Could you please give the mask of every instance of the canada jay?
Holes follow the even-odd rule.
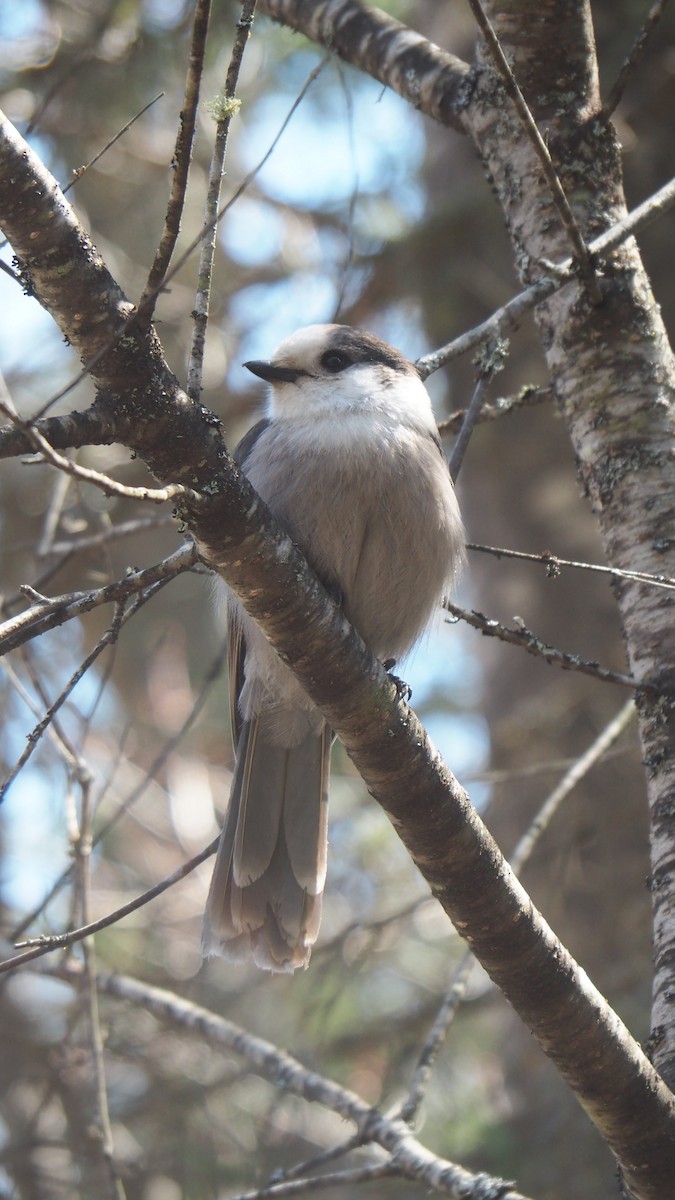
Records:
[[[414,365],[378,337],[340,325],[312,325],[284,340],[270,361],[248,361],[245,367],[271,385],[266,416],[245,435],[234,454],[244,473],[297,544],[374,654],[384,661],[401,658],[418,639],[452,581],[462,557],[464,532],[448,468],[440,447],[429,398]],[[204,952],[239,961],[251,956],[260,967],[287,972],[307,965],[318,932],[327,858],[327,797],[332,734],[324,719],[233,594],[227,593],[236,760],[231,796],[208,899],[203,936]]]

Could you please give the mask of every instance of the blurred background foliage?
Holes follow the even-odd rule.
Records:
[[[203,394],[234,445],[261,406],[261,391],[239,364],[267,355],[285,334],[311,321],[336,319],[370,328],[415,358],[483,319],[518,287],[496,204],[468,143],[416,113],[373,81],[330,58],[303,100],[274,153],[220,225]],[[286,979],[200,959],[199,930],[211,864],[96,939],[98,963],[168,987],[239,1022],[387,1109],[404,1095],[414,1062],[463,948],[339,747],[335,750],[329,880],[321,938],[307,973]],[[24,0],[0,6],[1,105],[63,184],[161,91],[159,98],[75,185],[70,198],[114,275],[132,299],[140,297],[162,228],[194,6],[185,0]],[[92,858],[94,916],[105,914],[163,877],[213,838],[228,794],[231,760],[224,675],[204,684],[224,639],[207,580],[193,573],[180,578],[143,608],[77,687],[58,720],[94,778],[94,835],[125,804],[128,811],[98,843]],[[130,1005],[101,999],[115,1149],[129,1200],[200,1200],[263,1184],[270,1174],[343,1139],[346,1127],[335,1116],[276,1090],[236,1059]],[[624,691],[551,666],[467,629],[441,622],[405,669],[418,713],[508,853],[556,781],[625,702]],[[610,1198],[616,1189],[610,1155],[553,1070],[480,971],[474,971],[468,997],[439,1060],[423,1109],[420,1133],[431,1149],[474,1168],[500,1173],[543,1200]],[[639,750],[632,730],[576,790],[543,836],[524,877],[535,901],[639,1039],[649,1032],[650,973],[647,825]],[[77,991],[35,971],[5,979],[0,995],[0,1195],[50,1199],[87,1194],[88,1049]],[[27,582],[52,594],[93,586],[160,559],[181,541],[168,513],[144,510],[56,478],[49,469],[5,461],[0,474],[2,585],[6,613],[17,612],[17,587]],[[576,477],[573,453],[551,402],[478,428],[463,469],[460,496],[471,541],[600,563],[600,545]],[[546,642],[622,671],[625,664],[611,588],[604,577],[570,570],[551,580],[542,567],[471,554],[460,600],[510,625],[516,614]],[[6,795],[2,811],[1,921],[8,939],[34,914],[71,858],[71,771],[45,737]],[[322,52],[260,16],[246,53],[238,92],[243,105],[231,131],[224,199],[262,158]],[[672,112],[675,101],[675,17],[668,11],[616,116],[630,203],[638,202],[673,174]],[[111,621],[101,609],[13,655],[0,682],[4,718],[0,740],[4,770],[10,772],[34,723]],[[21,413],[32,414],[77,373],[80,366],[48,317],[2,275],[0,349],[6,380]],[[214,124],[205,103],[222,89],[239,8],[228,0],[213,6],[195,152],[182,227],[182,246],[200,230]],[[462,4],[402,0],[381,6],[462,58],[472,56],[473,22]],[[169,362],[185,380],[197,259],[193,256],[160,299],[156,322]],[[593,3],[605,95],[647,11],[645,2]],[[673,320],[672,216],[653,225],[640,240],[666,320]],[[502,396],[547,379],[533,326],[522,327],[497,386]],[[473,364],[461,359],[428,383],[440,419],[465,404],[473,386]],[[77,458],[132,484],[146,480],[143,466],[118,447],[82,450]],[[69,928],[76,916],[71,888],[64,888],[26,925],[29,936]],[[384,1181],[368,1185],[371,1196],[423,1196],[423,1188]],[[93,396],[85,380],[55,410],[85,407]]]

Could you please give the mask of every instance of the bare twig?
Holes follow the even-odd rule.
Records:
[[[356,1133],[346,1138],[342,1141],[314,1155],[310,1158],[297,1162],[286,1168],[276,1170],[272,1177],[272,1182],[284,1182],[298,1180],[327,1165],[364,1146],[364,1138],[362,1134]]]
[[[559,179],[549,152],[515,78],[490,21],[482,6],[481,0],[467,0],[484,37],[490,53],[501,77],[506,91],[513,103],[522,126],[540,162],[554,203],[572,246],[579,266],[579,272],[593,304],[600,303],[601,297],[592,259]]]
[[[447,1038],[451,1026],[466,994],[470,976],[476,961],[471,950],[466,950],[454,971],[433,1023],[425,1039],[412,1076],[407,1097],[400,1109],[400,1117],[410,1124],[414,1121],[425,1098],[438,1055]]]
[[[554,758],[528,764],[514,765],[510,767],[501,769],[479,769],[467,772],[464,778],[469,782],[481,782],[491,784],[503,785],[521,779],[534,778],[541,776],[555,774],[567,768],[576,762],[576,758],[568,756],[558,759]],[[616,749],[606,755],[606,759],[624,754],[623,750]]]
[[[536,816],[525,833],[519,841],[509,859],[512,868],[517,875],[521,873],[537,842],[563,801],[578,783],[599,760],[604,757],[621,735],[635,715],[635,705],[631,698],[601,732],[591,745],[571,766],[557,786],[553,789],[540,807]]]
[[[508,349],[508,343],[503,339],[499,339],[495,344],[486,347],[478,362],[478,377],[474,392],[450,456],[449,469],[453,482],[457,480],[468,445],[482,408],[486,393],[496,373],[502,369]]]
[[[221,673],[227,649],[227,641],[225,640],[214,657],[204,677],[200,691],[180,728],[168,739],[149,767],[143,778],[132,791],[125,801],[99,828],[93,840],[93,847],[124,817],[143,795],[149,785],[155,778],[180,742],[194,723],[203,708],[212,686]],[[14,940],[18,939],[40,914],[71,877],[72,868],[68,867],[56,880],[37,908],[25,916],[13,933]],[[205,856],[214,851],[216,842],[205,851]]]
[[[156,95],[135,114],[87,163],[75,169],[73,173],[74,177],[61,189],[64,195],[78,182],[95,163],[99,161],[134,124],[153,106],[166,94],[161,92]]]
[[[271,1183],[253,1191],[242,1192],[231,1196],[228,1200],[281,1200],[286,1197],[292,1197],[315,1192],[324,1188],[337,1187],[348,1188],[373,1181],[399,1175],[398,1168],[390,1158],[387,1162],[333,1172],[323,1175]]]
[[[225,1047],[244,1057],[250,1066],[274,1084],[311,1102],[319,1103],[355,1124],[364,1141],[380,1146],[392,1156],[398,1174],[403,1178],[417,1180],[452,1200],[495,1200],[526,1200],[506,1182],[483,1174],[473,1175],[460,1166],[431,1153],[413,1136],[405,1123],[385,1116],[362,1100],[359,1096],[318,1072],[309,1070],[297,1060],[270,1042],[249,1033],[232,1022],[165,990],[143,983],[127,976],[98,972],[98,987],[107,994],[140,1006],[159,1017],[207,1039],[208,1045]],[[55,968],[54,973],[67,980],[76,981],[81,971],[77,964],[68,963]]]
[[[21,280],[19,276],[12,268],[9,264],[0,259],[0,270],[11,279],[21,287]],[[6,241],[0,244],[0,250],[6,243]]]
[[[49,953],[75,944],[106,928],[118,923],[125,917],[143,907],[179,882],[215,853],[219,840],[219,836],[200,852],[159,882],[132,900],[120,906],[112,912],[98,919],[78,928],[58,934],[41,936],[16,943],[17,948],[28,947],[21,953],[0,963],[0,974],[8,973],[39,957]]]
[[[149,323],[152,318],[155,302],[162,288],[180,230],[180,223],[184,205],[196,121],[211,5],[211,0],[196,0],[192,30],[189,61],[182,108],[179,116],[178,129],[172,162],[173,174],[163,231],[138,308],[142,321]]]
[[[203,505],[205,498],[199,493],[181,484],[172,484],[160,489],[124,485],[106,475],[92,469],[80,466],[54,449],[35,425],[20,418],[8,394],[4,381],[0,376],[0,410],[25,433],[38,454],[36,459],[25,460],[27,466],[45,461],[72,478],[91,484],[101,489],[105,495],[150,502],[158,504],[180,498],[188,499],[190,503],[198,506]]]
[[[84,534],[76,536],[71,539],[54,542],[47,548],[50,555],[67,555],[86,551],[124,538],[159,529],[166,528],[174,524],[173,519],[169,514],[147,517],[140,517],[114,525],[91,534]]]
[[[572,560],[565,559],[546,551],[536,554],[472,543],[467,543],[467,549],[492,555],[498,558],[509,558],[540,563],[546,567],[548,576],[555,579],[560,575],[562,568],[572,568],[604,574],[617,579],[623,579],[642,583],[652,586],[675,590],[675,578],[664,575],[658,575]]]
[[[73,171],[73,178],[60,189],[65,196],[69,190],[74,187],[90,168],[98,162],[135,123],[141,117],[156,103],[164,96],[165,92],[160,92],[145,105],[87,162]],[[16,272],[4,262],[0,261],[0,268],[14,280],[17,284],[22,285],[22,280]],[[35,124],[33,120],[26,133],[26,137],[30,133]],[[0,243],[0,248],[7,244],[7,238]]]
[[[124,614],[118,605],[118,610],[110,627],[99,640],[91,652],[87,655],[56,698],[49,706],[39,722],[28,736],[25,747],[16,763],[0,787],[0,804],[4,799],[8,790],[36,748],[42,736],[53,722],[56,714],[71,694],[75,687],[104,650],[115,642],[122,625],[134,609]]]
[[[91,1133],[87,1132],[89,1141],[96,1155],[101,1157],[103,1170],[106,1177],[110,1200],[125,1200],[125,1192],[115,1163],[113,1137],[107,1095],[103,1039],[100,1022],[94,946],[90,938],[83,939],[83,984],[94,1085],[93,1089],[96,1127]],[[86,926],[91,920],[91,887],[90,864],[91,838],[91,775],[87,773],[84,778],[80,772],[81,802],[80,826],[74,842],[74,865],[81,901],[81,919]]]
[[[552,392],[550,388],[531,385],[526,385],[515,395],[500,398],[489,404],[483,404],[476,418],[476,423],[483,423],[490,422],[525,408],[529,408],[552,399]],[[443,421],[438,424],[438,432],[442,436],[459,431],[469,409],[460,409],[453,412]]]
[[[211,161],[205,211],[204,233],[201,244],[197,289],[193,314],[194,321],[187,377],[187,392],[195,400],[199,400],[202,388],[203,360],[208,319],[217,230],[217,220],[230,124],[241,103],[235,97],[242,60],[253,22],[256,0],[243,0],[223,92],[209,107],[216,120],[216,134]]]
[[[344,98],[352,185],[347,208],[346,223],[347,252],[340,267],[340,274],[337,283],[337,294],[332,317],[332,322],[339,322],[346,297],[350,273],[355,257],[355,215],[360,193],[360,181],[354,123],[354,109],[352,93],[341,62],[337,57],[335,63],[342,93]]]
[[[142,570],[131,570],[121,579],[97,589],[47,598],[34,593],[27,586],[21,589],[24,595],[33,595],[36,599],[35,606],[0,624],[0,656],[12,650],[52,628],[104,604],[127,599],[131,596],[163,585],[175,576],[194,567],[199,560],[199,554],[194,543],[187,543],[159,563]]]
[[[558,265],[554,269],[495,311],[490,318],[469,330],[444,346],[423,356],[416,361],[417,369],[423,379],[452,360],[474,349],[490,339],[518,328],[521,318],[575,278],[574,262],[571,258]],[[675,204],[675,179],[671,179],[667,184],[590,243],[588,249],[594,257],[608,255],[629,237],[636,234]]]
[[[560,650],[544,642],[525,626],[519,618],[514,618],[516,628],[510,628],[476,611],[468,611],[446,600],[443,607],[456,619],[462,620],[486,636],[493,636],[506,643],[519,646],[534,656],[542,658],[548,663],[559,666],[563,669],[574,671],[591,676],[601,681],[641,691],[658,692],[657,688],[645,682],[639,682],[631,677],[600,666],[597,662],[593,662],[582,659],[578,656]]]
[[[65,473],[60,473],[55,476],[51,499],[46,512],[41,533],[36,550],[36,557],[42,557],[50,553],[53,542],[67,498],[70,487],[70,479]]]
[[[624,62],[603,106],[603,114],[608,118],[613,114],[621,100],[626,87],[630,79],[634,75],[643,55],[650,36],[663,15],[668,0],[656,0],[654,1],[632,48],[628,56]]]
[[[35,674],[32,663],[28,660],[25,664],[31,682],[40,696],[41,705],[39,705],[24,684],[10,661],[4,661],[3,666],[4,673],[21,700],[36,719],[41,720],[45,704],[44,695]],[[67,770],[72,771],[77,765],[77,753],[57,721],[53,720],[46,728],[46,736],[63,762]],[[9,781],[5,781],[5,789],[9,786]]]

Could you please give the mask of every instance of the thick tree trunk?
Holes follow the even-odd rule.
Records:
[[[609,564],[630,570],[675,576],[675,406],[675,362],[635,242],[629,241],[598,267],[602,303],[594,305],[581,287],[565,287],[536,311],[553,386],[577,455],[580,476],[598,521]],[[625,215],[620,162],[614,131],[602,115],[589,4],[550,3],[539,6],[536,23],[523,2],[491,6],[495,29],[545,140],[586,241]],[[626,581],[616,588],[632,677],[659,687],[661,695],[638,693],[639,726],[644,755],[651,820],[655,963],[653,1029],[653,1060],[672,1089],[675,1085],[675,724],[672,699],[675,682],[675,601],[670,591]],[[469,125],[501,203],[524,283],[545,272],[538,260],[567,257],[571,248],[533,150],[512,108],[502,95],[487,48],[481,47]]]

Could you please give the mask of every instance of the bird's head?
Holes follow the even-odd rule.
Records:
[[[414,410],[419,406],[426,415],[430,410],[428,397],[414,364],[385,342],[372,334],[336,324],[317,324],[300,329],[282,342],[269,360],[252,360],[243,365],[271,385],[269,412],[270,417],[305,417],[328,413],[334,415],[345,411],[358,412],[381,407]]]

